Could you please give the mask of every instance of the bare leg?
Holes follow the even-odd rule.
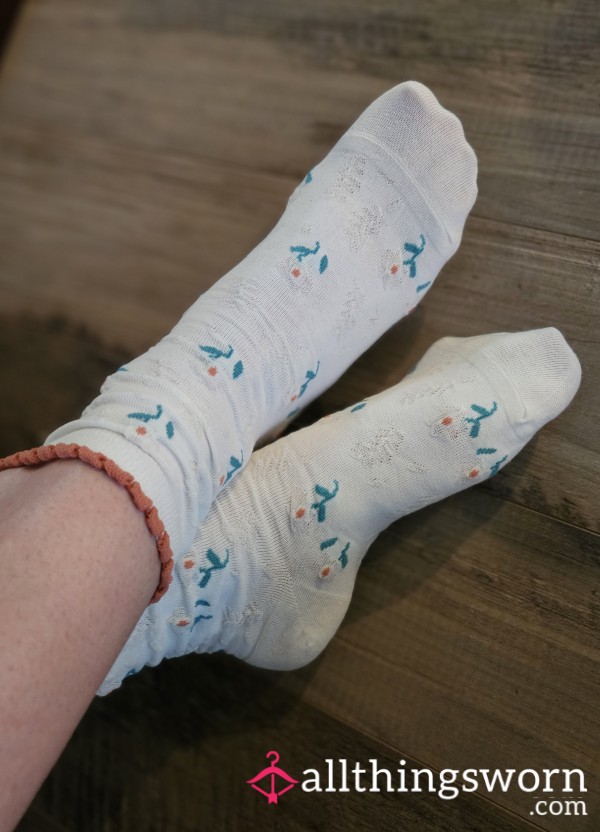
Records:
[[[0,666],[2,670],[0,700],[0,832],[12,830],[57,759],[153,593],[158,582],[159,562],[155,545],[141,513],[135,508],[127,492],[104,474],[76,460],[56,461],[39,467],[10,470],[0,473]]]

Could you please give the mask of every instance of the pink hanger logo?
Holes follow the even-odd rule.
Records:
[[[254,789],[266,797],[269,804],[273,803],[277,804],[280,796],[291,789],[299,782],[293,778],[283,770],[277,766],[280,756],[277,751],[270,751],[265,755],[267,759],[271,759],[271,763],[251,779],[247,781]],[[276,778],[280,778],[280,780],[287,784],[282,788],[276,788]],[[257,784],[263,781],[264,788]]]

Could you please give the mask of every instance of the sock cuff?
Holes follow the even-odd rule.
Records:
[[[161,567],[159,582],[149,603],[156,603],[166,592],[170,583],[173,566],[173,554],[169,536],[155,506],[142,490],[139,484],[131,474],[123,470],[113,461],[104,455],[85,446],[74,443],[47,445],[16,453],[0,459],[0,471],[23,466],[39,465],[58,459],[77,459],[105,473],[127,491],[136,508],[143,513],[149,531],[155,541]]]

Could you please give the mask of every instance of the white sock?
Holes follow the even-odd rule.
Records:
[[[392,89],[372,104],[324,159],[295,190],[283,215],[271,233],[250,255],[197,300],[167,337],[106,380],[100,396],[87,407],[81,418],[54,431],[44,445],[60,444],[59,450],[45,449],[34,457],[21,454],[20,464],[62,454],[79,455],[79,446],[93,450],[105,468],[106,458],[135,479],[155,509],[170,538],[170,546],[177,556],[190,549],[195,531],[217,495],[247,461],[258,438],[327,388],[364,350],[423,297],[446,260],[457,250],[466,217],[476,197],[476,161],[457,118],[441,107],[432,93],[420,84],[411,81]],[[163,574],[163,592],[169,582]]]
[[[321,651],[335,633],[347,609],[360,562],[376,536],[394,520],[492,476],[519,452],[538,429],[568,406],[581,380],[578,360],[556,328],[512,334],[495,334],[463,339],[445,338],[432,345],[415,370],[396,386],[253,453],[246,470],[217,499],[197,534],[192,551],[176,560],[173,583],[164,597],[146,610],[99,691],[102,695],[119,686],[123,678],[147,665],[156,665],[165,657],[224,650],[260,667],[289,670],[307,663]]]

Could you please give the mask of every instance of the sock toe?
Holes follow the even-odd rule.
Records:
[[[474,152],[466,140],[461,122],[456,116],[441,106],[432,91],[414,80],[395,86],[372,103],[348,132],[369,137],[394,157],[415,183],[455,247],[459,244],[465,219],[477,197],[477,160]]]
[[[535,431],[561,413],[570,403],[578,389],[581,377],[581,368],[577,357],[559,330],[551,327],[524,332],[504,334],[485,346],[484,351],[502,370],[516,391],[523,406],[524,414],[521,424],[529,430]]]

